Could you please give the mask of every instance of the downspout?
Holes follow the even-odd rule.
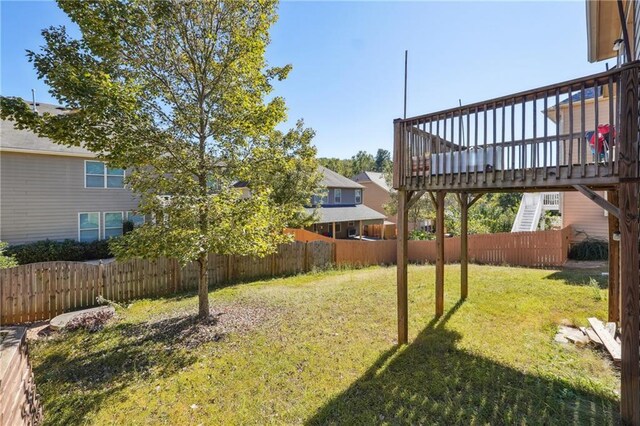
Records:
[[[625,62],[629,62],[634,59],[631,53],[631,45],[627,28],[626,22],[626,18],[623,4],[622,0],[617,0],[617,5],[622,32],[625,48]]]

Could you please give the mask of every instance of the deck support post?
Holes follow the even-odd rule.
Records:
[[[620,411],[622,423],[630,425],[640,426],[640,298],[640,283],[638,241],[639,235],[638,212],[638,196],[640,188],[638,166],[638,91],[639,85],[637,68],[632,67],[623,71],[621,77],[620,127],[619,148],[619,173],[620,183],[618,187],[620,231],[621,235],[620,248],[621,325],[621,394]]]
[[[619,219],[615,216],[609,213],[608,218],[608,269],[609,273],[608,280],[608,322],[614,322],[618,323],[620,320],[620,272],[619,241],[614,240],[613,235],[619,231]],[[618,191],[616,189],[607,191],[607,200],[616,207],[619,207],[618,196]]]
[[[461,299],[463,300],[467,298],[468,294],[468,216],[469,200],[467,192],[459,195],[458,200],[460,205],[461,217],[460,249],[461,285]]]
[[[436,317],[441,317],[444,313],[444,225],[444,217],[445,197],[446,193],[443,191],[438,191],[436,194],[436,272],[435,295],[435,313]]]
[[[335,239],[336,239],[336,226],[335,222],[332,222],[332,238]]]
[[[359,239],[362,240],[363,235],[363,231],[362,220],[360,220],[359,223]]]
[[[398,215],[397,242],[397,311],[398,333],[398,344],[401,345],[408,343],[408,292],[407,288],[408,278],[407,268],[408,264],[408,210],[407,206],[408,196],[408,191],[401,189],[398,192],[398,207],[397,211]]]

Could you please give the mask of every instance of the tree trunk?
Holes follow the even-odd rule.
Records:
[[[208,253],[201,253],[198,260],[200,268],[199,271],[198,290],[199,302],[199,312],[198,317],[202,319],[208,318],[209,314],[208,286]]]

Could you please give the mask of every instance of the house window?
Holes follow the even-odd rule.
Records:
[[[321,197],[321,204],[328,204],[328,195],[326,194]]]
[[[362,203],[362,190],[360,189],[356,189],[355,192],[355,203],[358,204]]]
[[[103,162],[95,161],[85,161],[85,188],[124,188],[124,176],[125,174],[124,169],[114,168],[107,167]]]
[[[128,211],[127,214],[127,220],[133,223],[134,227],[138,227],[144,224],[145,222],[145,217],[144,215],[136,214],[132,211]]]
[[[338,189],[334,189],[334,203],[336,204],[340,204],[341,202],[341,189],[337,188]]]
[[[123,212],[104,212],[104,238],[107,239],[112,237],[121,236],[123,232]]]
[[[78,239],[82,242],[88,242],[95,241],[99,239],[100,222],[100,214],[96,212],[92,212],[90,213],[79,213],[79,222],[78,229],[79,234]]]

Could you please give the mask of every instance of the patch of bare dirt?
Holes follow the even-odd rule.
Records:
[[[115,311],[112,309],[105,309],[86,313],[76,317],[67,323],[64,329],[68,331],[73,331],[82,329],[91,332],[95,332],[103,329],[107,322],[114,317]]]
[[[210,309],[210,316],[206,319],[200,319],[193,310],[175,313],[144,323],[136,325],[128,330],[128,334],[136,340],[151,340],[161,342],[167,345],[167,351],[176,346],[189,349],[193,349],[205,343],[221,341],[227,334],[234,333],[243,334],[276,321],[280,313],[277,308],[261,305],[237,303],[232,303],[223,305],[217,304]]]

